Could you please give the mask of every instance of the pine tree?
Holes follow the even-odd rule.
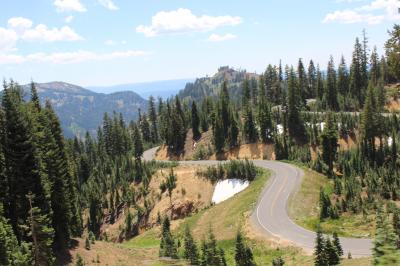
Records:
[[[193,135],[193,140],[198,140],[201,136],[201,134],[199,130],[200,121],[196,104],[194,101],[192,104],[191,114],[191,118]]]
[[[151,139],[153,143],[157,143],[159,139],[158,127],[157,122],[157,115],[155,105],[154,98],[155,97],[151,96],[149,98],[149,110],[148,110],[151,129]]]
[[[341,58],[341,60],[338,68],[337,77],[337,87],[338,93],[339,93],[345,97],[346,97],[349,92],[349,75],[346,63],[343,55]]]
[[[230,148],[234,148],[235,147],[238,145],[238,141],[239,129],[236,119],[232,110],[230,110],[230,124],[228,134],[228,143]]]
[[[253,255],[251,249],[247,247],[245,243],[244,242],[242,234],[238,231],[236,238],[235,257],[235,261],[237,266],[251,266],[255,265],[254,261],[253,260]]]
[[[316,98],[320,101],[322,101],[324,93],[324,84],[323,75],[321,71],[320,70],[319,65],[317,65],[317,83],[316,94]]]
[[[324,129],[321,135],[322,153],[322,157],[324,161],[328,166],[329,170],[329,174],[333,174],[333,163],[335,159],[337,151],[338,143],[338,132],[337,128],[336,123],[334,120],[333,115],[330,111],[327,115],[327,116]]]
[[[310,62],[308,68],[308,76],[307,74],[308,80],[308,93],[311,98],[315,98],[317,94],[317,71],[314,64],[313,60],[310,60]]]
[[[336,85],[337,87],[336,80],[336,73],[333,58],[331,55],[328,65],[327,72],[327,80],[326,95],[326,99],[327,103],[326,104],[330,111],[331,110],[338,110],[337,92]]]
[[[370,80],[374,86],[377,86],[380,79],[380,70],[381,70],[379,57],[377,53],[377,50],[376,46],[375,46],[371,54],[370,63]]]
[[[323,266],[327,265],[327,259],[324,251],[325,249],[325,241],[321,231],[319,229],[317,232],[316,238],[314,255],[315,257],[314,264],[317,266]]]
[[[191,265],[198,265],[199,259],[197,247],[196,242],[195,242],[188,226],[187,225],[185,229],[184,242],[184,258],[189,261]]]
[[[21,91],[12,83],[3,91],[3,106],[5,114],[5,134],[4,151],[6,175],[9,181],[8,186],[9,195],[5,207],[5,216],[10,219],[14,231],[19,241],[26,239],[25,234],[20,231],[21,222],[27,220],[30,207],[28,202],[25,196],[30,192],[36,195],[35,204],[45,215],[50,215],[49,196],[48,184],[40,174],[39,164],[33,141],[31,126],[28,122],[29,120],[22,104],[22,100]]]
[[[384,213],[379,208],[376,219],[376,230],[373,250],[374,262],[375,265],[396,265],[400,264],[400,252],[397,247],[397,239],[391,223],[390,223],[386,213]]]
[[[75,185],[68,170],[68,162],[66,154],[64,140],[60,123],[49,102],[47,100],[43,114],[48,119],[43,124],[44,139],[42,141],[42,145],[43,151],[42,158],[45,163],[47,177],[52,184],[51,197],[51,205],[53,213],[52,221],[55,232],[55,244],[58,249],[63,249],[69,247],[70,236],[71,232],[77,232],[81,231],[80,214],[77,213]]]
[[[28,194],[27,199],[29,203],[29,215],[27,221],[27,223],[29,234],[28,234],[32,239],[33,260],[35,265],[39,266],[46,265],[53,265],[54,259],[52,249],[53,239],[54,235],[54,231],[51,225],[50,218],[46,214],[42,214],[42,211],[37,207],[33,207],[35,196],[32,194]]]
[[[297,74],[298,76],[298,93],[301,99],[301,104],[305,105],[307,97],[308,98],[310,98],[309,91],[308,93],[307,77],[303,63],[301,57],[298,62]]]
[[[168,218],[166,217],[163,222],[162,228],[162,232],[160,246],[159,255],[160,257],[164,257],[177,258],[177,250],[175,242],[173,237],[170,231],[170,222]]]
[[[338,265],[340,262],[340,258],[338,252],[335,247],[332,243],[329,237],[328,237],[325,242],[325,246],[324,253],[326,254],[326,258],[328,263],[328,265]]]
[[[8,220],[3,216],[3,208],[0,203],[0,265],[15,265],[28,266],[32,264],[31,252],[30,249],[25,242],[19,244],[11,226],[8,224]]]
[[[243,126],[243,135],[247,143],[253,143],[257,141],[258,139],[258,134],[254,119],[252,110],[250,106],[246,105],[245,108],[243,116],[244,123]]]
[[[351,67],[350,72],[350,90],[352,95],[356,96],[356,100],[357,100],[360,107],[363,104],[364,100],[364,91],[365,91],[363,79],[363,68],[362,64],[363,50],[358,38],[356,38],[352,59]]]
[[[247,106],[249,103],[251,98],[250,83],[248,78],[246,77],[244,81],[243,80],[242,89],[242,106]]]
[[[298,90],[297,86],[296,77],[292,68],[291,67],[288,79],[288,119],[287,123],[290,136],[304,142],[306,138],[306,134],[303,121],[302,120],[300,112],[300,100],[297,91]]]
[[[375,137],[378,136],[379,132],[378,130],[383,129],[379,125],[379,115],[377,111],[376,102],[374,91],[372,84],[370,84],[364,106],[363,111],[361,115],[361,133],[363,140],[364,138],[365,143],[368,147],[368,157],[375,161]]]
[[[333,244],[335,247],[339,256],[339,257],[344,255],[344,253],[338,236],[336,232],[334,232],[333,235]]]
[[[151,142],[152,139],[151,138],[150,126],[148,121],[147,116],[146,114],[143,114],[139,124],[142,135],[143,141],[147,142]]]
[[[216,119],[214,120],[213,131],[213,140],[215,148],[217,153],[221,153],[223,151],[225,143],[225,137],[224,132],[223,123],[221,119],[219,119],[219,115],[220,113],[217,109]]]
[[[133,138],[134,154],[135,160],[139,162],[140,161],[144,151],[142,139],[141,135],[138,128],[136,124],[134,124],[133,127],[132,140]]]
[[[269,139],[272,126],[271,114],[270,112],[269,105],[266,98],[265,93],[263,77],[261,75],[260,82],[260,91],[258,105],[258,122],[260,129],[260,135],[261,139],[265,144]]]

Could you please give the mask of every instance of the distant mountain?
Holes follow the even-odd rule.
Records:
[[[220,91],[223,81],[227,80],[228,84],[228,88],[230,95],[233,99],[239,99],[241,96],[242,89],[241,85],[247,76],[251,82],[251,86],[257,86],[258,75],[254,73],[249,73],[243,70],[236,70],[228,66],[224,66],[219,68],[217,73],[211,77],[205,77],[196,79],[193,83],[186,84],[185,88],[178,93],[178,96],[182,99],[198,101],[208,96],[214,97],[218,95]]]
[[[89,90],[100,93],[110,93],[124,91],[132,91],[138,93],[142,97],[146,99],[151,95],[157,99],[159,97],[166,99],[167,98],[176,95],[180,90],[184,88],[187,83],[191,82],[195,79],[178,79],[176,80],[171,80],[148,82],[142,83],[126,84],[111,86],[105,86],[103,87],[99,86],[87,87]]]
[[[97,93],[87,89],[74,85],[62,82],[52,82],[48,83],[35,83],[41,102],[44,103],[45,99],[49,99],[54,109],[60,118],[64,133],[67,137],[71,137],[75,135],[83,136],[88,131],[94,135],[98,127],[102,122],[102,119],[105,112],[111,113],[114,111],[118,113],[122,113],[126,121],[135,120],[138,116],[138,108],[146,111],[148,105],[147,101],[134,92],[129,91],[121,92],[117,92],[109,94]],[[24,85],[25,97],[29,99],[30,85]]]

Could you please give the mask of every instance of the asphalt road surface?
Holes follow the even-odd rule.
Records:
[[[280,241],[287,241],[306,250],[308,253],[312,252],[315,242],[316,233],[303,228],[292,221],[289,217],[287,209],[289,198],[294,193],[300,188],[303,174],[302,170],[292,165],[276,161],[254,160],[254,164],[259,167],[270,170],[272,174],[261,195],[254,211],[251,217],[252,222],[265,234]],[[349,251],[353,257],[358,257],[371,256],[373,244],[370,239],[348,238],[339,238],[346,257]],[[208,165],[212,165],[220,163],[220,161],[183,161],[179,163],[187,164]],[[143,159],[152,161],[158,148],[154,148],[144,152]]]

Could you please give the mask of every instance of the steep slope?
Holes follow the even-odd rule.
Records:
[[[87,131],[94,134],[98,126],[102,123],[102,119],[105,112],[111,113],[113,112],[122,113],[125,119],[128,121],[137,119],[138,114],[137,109],[147,110],[147,101],[135,93],[130,91],[122,92],[118,92],[110,94],[96,93],[78,86],[62,82],[52,82],[48,83],[39,83],[35,84],[39,94],[40,99],[43,104],[46,99],[50,100],[53,107],[60,118],[64,133],[68,138],[77,135],[82,136]],[[22,86],[26,93],[25,97],[29,97],[30,84]]]
[[[183,99],[198,101],[208,96],[213,97],[217,96],[220,90],[222,84],[225,79],[228,83],[228,87],[229,91],[231,97],[236,100],[240,98],[242,88],[241,84],[247,76],[250,80],[250,84],[251,88],[257,88],[258,75],[254,73],[249,73],[243,70],[236,70],[228,66],[224,66],[219,68],[217,73],[211,77],[205,77],[196,79],[194,83],[187,83],[184,89],[179,92],[178,96]]]

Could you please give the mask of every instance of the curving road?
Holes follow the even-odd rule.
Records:
[[[302,170],[292,165],[276,161],[254,160],[254,164],[259,167],[270,170],[272,174],[262,193],[254,211],[251,217],[252,222],[262,231],[266,234],[281,241],[288,241],[310,253],[314,247],[316,233],[303,228],[296,224],[289,218],[287,208],[289,197],[299,189],[304,174]],[[345,255],[349,252],[355,257],[360,257],[371,256],[373,244],[370,239],[340,238]],[[218,164],[221,161],[183,161],[179,163],[189,164],[206,165]],[[155,156],[157,149],[156,147],[145,152],[143,156],[144,160],[152,160]]]

